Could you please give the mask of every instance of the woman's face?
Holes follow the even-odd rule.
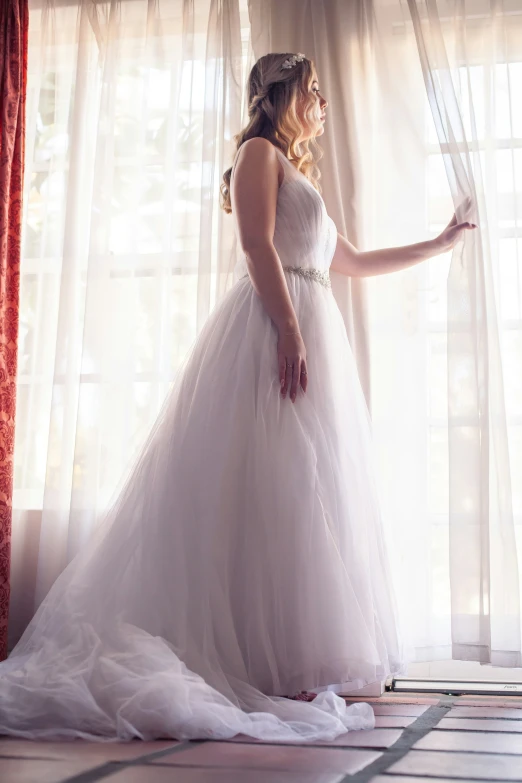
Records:
[[[302,100],[298,103],[297,112],[299,118],[303,126],[303,136],[305,139],[324,134],[325,110],[328,103],[321,93],[318,80],[314,79],[312,83],[310,93],[306,100],[312,105],[312,113],[313,119],[309,123],[304,116],[304,109],[308,102]]]

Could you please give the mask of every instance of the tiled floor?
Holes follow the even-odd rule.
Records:
[[[408,695],[388,693],[377,699],[370,699],[375,709],[377,724],[375,730],[350,732],[329,743],[323,742],[310,746],[264,743],[240,735],[226,741],[164,741],[145,743],[32,742],[4,737],[0,739],[0,783],[93,783],[100,780],[116,783],[462,783],[494,781],[522,781],[522,698],[456,697],[415,694]]]

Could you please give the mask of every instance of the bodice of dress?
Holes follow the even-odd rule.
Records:
[[[284,177],[279,189],[276,211],[276,217],[273,241],[283,267],[299,273],[303,277],[329,285],[328,271],[334,254],[337,241],[337,231],[335,223],[328,214],[322,197],[305,176],[295,168],[282,151],[276,147],[277,154],[282,162]],[[234,270],[234,279],[238,279],[248,274],[245,254],[240,247],[237,222],[233,213],[237,245],[237,255]]]

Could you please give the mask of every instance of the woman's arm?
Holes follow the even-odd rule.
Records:
[[[239,153],[233,174],[234,186],[231,181],[231,198],[232,208],[236,215],[240,246],[246,257],[246,263],[252,284],[261,299],[265,309],[279,331],[299,331],[299,326],[279,257],[273,243],[278,193],[278,167],[277,154],[273,146],[267,139],[256,137],[245,142]]]
[[[356,277],[366,277],[389,273],[409,267],[435,255],[445,252],[436,239],[426,241],[406,246],[380,249],[369,251],[359,251],[339,233],[335,253],[330,268],[335,271],[345,275]]]
[[[477,228],[476,224],[468,222],[458,224],[455,213],[444,231],[434,239],[399,247],[381,249],[370,251],[359,251],[345,238],[338,233],[338,239],[336,248],[330,268],[334,271],[350,276],[361,277],[375,276],[405,269],[433,256],[449,251],[461,237],[464,230]],[[465,208],[469,208],[469,200],[465,201]]]
[[[234,171],[234,186],[231,179],[231,196],[232,208],[236,215],[240,245],[246,257],[246,263],[251,283],[278,332],[277,347],[277,356],[281,394],[284,399],[288,390],[290,398],[295,403],[298,385],[306,392],[307,385],[307,373],[306,350],[279,256],[273,242],[278,194],[278,180],[279,164],[274,146],[267,139],[256,137],[245,142],[239,152]]]

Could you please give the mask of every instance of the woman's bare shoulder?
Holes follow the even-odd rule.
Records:
[[[244,157],[239,156],[236,172],[231,188],[231,205],[236,217],[241,245],[245,249],[272,240],[274,233],[278,195],[279,177],[277,156],[272,144],[265,139],[252,138],[245,143]]]
[[[256,179],[264,175],[273,173],[277,178],[279,186],[284,176],[282,167],[278,159],[276,147],[267,139],[263,137],[253,137],[242,144],[238,152],[234,166],[235,180],[244,176]]]

